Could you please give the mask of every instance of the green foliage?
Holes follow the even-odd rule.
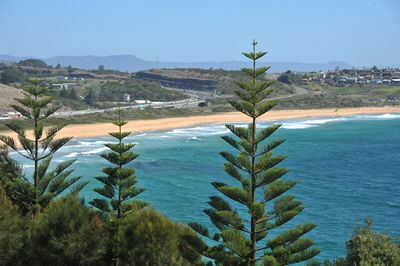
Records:
[[[192,231],[185,226],[175,223],[155,210],[141,209],[130,213],[117,221],[101,214],[88,207],[76,196],[70,196],[52,201],[46,208],[30,216],[20,216],[18,209],[9,200],[1,186],[0,187],[0,265],[114,265],[117,253],[120,265],[203,265],[200,254],[193,250],[187,243],[186,238],[195,241],[200,241]]]
[[[9,157],[8,154],[7,146],[3,145],[0,145],[0,178],[1,182],[4,180],[8,179],[12,179],[16,177],[18,177],[22,175],[22,170],[20,165],[14,160]]]
[[[106,243],[107,237],[103,220],[103,217],[84,206],[76,196],[72,196],[57,200],[52,201],[46,209],[31,216],[21,217],[17,209],[9,202],[0,186],[0,205],[1,209],[0,218],[0,265],[110,265],[105,262]]]
[[[120,250],[119,254],[123,265],[147,265],[151,266],[162,265],[201,265],[201,256],[188,245],[184,239],[195,239],[199,240],[191,230],[185,226],[175,223],[154,209],[143,209],[130,214],[123,218],[118,229],[118,234],[120,241]]]
[[[180,92],[172,91],[168,90],[164,88],[158,83],[146,81],[138,79],[131,78],[124,81],[108,81],[102,84],[100,89],[99,96],[99,101],[108,101],[123,100],[123,94],[129,94],[132,100],[139,99],[147,99],[153,101],[170,101],[184,99],[188,97]]]
[[[234,91],[240,100],[230,102],[234,108],[251,118],[251,123],[246,127],[239,127],[232,125],[225,125],[238,139],[227,136],[222,138],[240,153],[236,156],[228,152],[220,152],[226,161],[224,170],[237,181],[241,186],[232,186],[219,182],[213,182],[212,185],[222,194],[247,209],[247,214],[237,212],[229,203],[220,197],[211,197],[209,204],[212,208],[203,211],[210,217],[213,224],[218,228],[218,232],[213,235],[209,233],[208,229],[196,223],[188,224],[198,233],[217,242],[215,246],[207,247],[201,242],[189,242],[202,254],[214,260],[219,265],[255,265],[260,262],[264,265],[286,265],[306,261],[318,254],[320,249],[311,247],[316,243],[303,236],[317,226],[312,223],[305,223],[280,233],[276,232],[274,237],[266,238],[270,231],[285,224],[301,212],[304,207],[292,195],[282,195],[298,182],[278,180],[287,173],[289,169],[274,167],[287,157],[285,156],[273,156],[272,150],[285,141],[280,139],[264,143],[281,125],[274,125],[257,131],[256,119],[267,112],[277,104],[275,100],[265,101],[266,97],[273,91],[269,88],[273,82],[263,80],[259,82],[256,78],[263,75],[268,67],[255,68],[256,60],[262,57],[266,53],[255,51],[256,42],[253,42],[253,52],[243,54],[253,60],[253,68],[245,68],[241,70],[250,76],[250,80],[246,82],[235,82],[241,90]],[[264,192],[262,198],[257,200],[261,188]]]
[[[325,262],[324,265],[329,266],[337,265],[338,266],[348,266],[357,265],[364,266],[375,265],[379,266],[392,265],[400,265],[400,238],[395,241],[392,240],[391,236],[385,233],[372,232],[372,221],[367,218],[365,219],[366,225],[364,226],[359,226],[355,229],[351,240],[346,242],[347,254],[346,258],[340,258],[333,262]]]
[[[7,84],[18,82],[20,82],[24,80],[25,74],[21,71],[18,69],[5,69],[1,74],[0,78],[2,83]]]
[[[80,100],[79,94],[78,93],[76,89],[76,88],[67,89],[65,88],[61,88],[59,92],[59,96],[62,98],[68,98],[74,100]]]
[[[29,204],[34,197],[34,191],[30,182],[23,178],[22,169],[21,165],[16,161],[10,158],[8,154],[7,146],[0,146],[0,184],[4,189],[4,193],[6,193],[8,199],[19,208],[20,212],[24,214],[28,212],[30,208],[30,204]]]
[[[289,70],[284,73],[283,73],[276,79],[279,81],[286,84],[291,84],[296,83],[294,84],[300,83],[300,78],[291,71]]]
[[[21,105],[11,105],[12,108],[19,112],[28,120],[33,124],[33,138],[29,138],[26,134],[25,130],[17,121],[11,121],[5,125],[17,134],[18,140],[23,150],[19,149],[16,142],[13,138],[1,135],[0,138],[6,145],[24,157],[34,162],[33,184],[28,181],[28,179],[22,176],[15,176],[6,180],[7,184],[4,186],[8,195],[13,201],[17,201],[17,206],[25,206],[22,211],[29,208],[33,211],[47,206],[51,200],[62,194],[65,190],[69,188],[81,178],[79,177],[69,178],[69,175],[75,170],[66,170],[75,161],[66,161],[58,164],[53,171],[48,171],[52,159],[52,155],[72,138],[65,138],[55,139],[57,132],[61,130],[65,125],[56,125],[45,129],[45,119],[61,108],[57,106],[49,106],[54,98],[47,96],[43,96],[49,88],[38,86],[44,81],[39,79],[29,79],[28,82],[32,85],[23,88],[24,94],[23,98],[16,99]],[[78,192],[86,183],[75,186],[72,190],[73,193]],[[12,194],[23,195],[23,196],[16,197]]]
[[[24,220],[20,215],[17,208],[11,204],[2,186],[0,184],[0,252],[0,265],[18,265],[16,262],[20,259],[23,254],[23,250],[26,240],[26,236],[25,231],[27,226]]]
[[[97,96],[93,90],[94,89],[90,88],[87,94],[84,99],[85,102],[89,105],[94,105],[97,101]]]
[[[101,261],[105,253],[106,238],[104,224],[102,217],[97,213],[84,206],[80,200],[75,196],[71,196],[63,199],[54,201],[42,212],[35,217],[30,228],[29,239],[27,250],[30,265],[107,265]]]
[[[289,75],[285,74],[281,74],[277,79],[279,81],[286,84],[292,84],[292,80],[291,82]]]
[[[120,226],[121,219],[125,216],[133,211],[146,207],[149,203],[138,200],[133,201],[133,198],[143,192],[144,188],[137,188],[135,185],[137,182],[134,168],[124,168],[124,166],[138,157],[138,155],[130,151],[136,144],[126,144],[121,141],[132,133],[130,132],[122,132],[122,128],[127,122],[121,120],[121,109],[118,109],[118,120],[112,123],[118,127],[118,132],[114,132],[108,133],[113,137],[118,140],[117,144],[105,144],[112,152],[100,155],[105,159],[115,166],[102,169],[102,172],[107,175],[95,178],[103,184],[103,187],[93,189],[102,197],[94,199],[89,203],[101,211],[110,215],[112,223],[110,227],[112,232],[110,237],[113,241],[111,252],[111,258],[119,265],[121,260],[120,237],[118,233]]]
[[[59,96],[62,98],[67,98],[68,96],[68,92],[66,88],[61,88],[59,92]]]
[[[24,59],[26,60],[22,60],[17,63],[21,66],[31,67],[36,68],[46,68],[47,66],[47,65],[44,61],[37,59]]]
[[[118,121],[112,123],[118,127],[119,131],[108,133],[113,137],[118,140],[117,144],[105,144],[111,151],[110,153],[100,155],[105,159],[115,166],[102,169],[102,172],[108,176],[95,177],[98,180],[105,185],[101,188],[96,188],[93,190],[103,197],[94,199],[89,203],[101,211],[102,211],[117,217],[118,219],[131,211],[133,206],[131,200],[145,190],[142,188],[137,188],[135,185],[137,182],[135,174],[135,169],[131,168],[124,168],[123,166],[129,163],[138,157],[138,154],[128,151],[136,145],[134,144],[126,144],[122,142],[123,139],[130,135],[131,132],[122,132],[122,127],[128,122],[124,121],[121,121],[121,109],[118,110]],[[145,207],[147,203],[139,201],[134,201],[135,206]]]

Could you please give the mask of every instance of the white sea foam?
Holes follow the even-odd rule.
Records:
[[[282,124],[282,128],[287,129],[305,129],[313,127],[317,126],[316,125],[312,125],[303,123],[301,122],[297,122],[299,123],[284,123]]]
[[[131,136],[132,138],[137,137],[143,137],[149,135],[146,133],[141,133],[143,134],[133,135]]]
[[[314,119],[308,119],[303,121],[299,120],[290,120],[282,121],[282,128],[287,129],[306,129],[329,123],[336,122],[341,122],[354,120],[375,119],[396,119],[400,118],[400,114],[396,114],[386,113],[388,114],[368,115],[354,115],[350,116],[328,117],[320,118],[322,117],[317,117]],[[177,136],[198,136],[219,135],[226,134],[231,132],[225,128],[225,123],[215,123],[206,126],[202,126],[192,127],[187,128],[175,129],[171,131],[166,132],[165,134]],[[261,122],[257,128],[262,128],[270,126],[278,122]],[[241,126],[246,127],[248,123],[244,122],[234,122],[233,124],[236,126]]]
[[[230,132],[229,130],[220,130],[222,131],[218,131],[210,133],[208,134],[210,135],[219,135],[226,134]]]
[[[90,151],[82,152],[82,154],[87,155],[93,154],[100,153],[108,149],[107,147],[100,147],[102,148],[98,148]]]
[[[65,157],[69,158],[73,157],[76,157],[81,153],[77,152],[73,152],[64,156]]]
[[[196,141],[202,140],[201,139],[195,136],[194,136],[192,137],[187,138],[185,142]]]
[[[299,122],[284,122],[282,126],[282,128],[289,129],[304,129],[321,125],[334,122],[352,121],[356,120],[360,120],[383,119],[398,119],[400,118],[400,114],[394,114],[386,113],[388,114],[366,115],[359,115],[345,116],[337,117],[319,118],[311,119]]]
[[[380,119],[398,119],[400,118],[400,114],[397,114],[388,113],[384,114],[368,115],[361,115],[346,117],[350,119],[352,119],[351,118],[359,120],[363,120]]]
[[[309,120],[301,122],[301,123],[306,124],[310,124],[314,125],[323,124],[331,122],[342,121],[347,120],[346,118],[342,117],[338,118],[334,118],[322,119]]]
[[[104,144],[108,143],[110,142],[97,140],[95,141],[78,141],[79,146],[92,146]]]
[[[165,134],[172,136],[185,137],[189,137],[198,136],[196,137],[203,136],[216,135],[225,134],[229,132],[229,130],[225,129],[225,126],[221,124],[214,124],[207,126],[203,126],[187,128],[174,129],[174,130],[166,132]]]
[[[374,116],[374,118],[381,119],[395,119],[400,118],[400,114],[395,114],[385,113],[387,114],[378,115]]]

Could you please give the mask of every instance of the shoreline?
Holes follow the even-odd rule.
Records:
[[[124,131],[131,131],[134,135],[145,132],[190,127],[199,125],[219,123],[243,122],[250,121],[248,117],[238,112],[228,112],[230,113],[213,114],[211,115],[185,117],[165,118],[150,120],[133,120],[128,122],[123,128]],[[400,106],[395,107],[368,107],[348,108],[334,109],[336,108],[322,109],[292,110],[273,110],[262,116],[260,116],[258,121],[270,121],[316,117],[339,116],[376,114],[389,113],[400,113]],[[107,136],[109,132],[114,132],[117,127],[111,123],[87,124],[77,124],[69,125],[63,129],[57,134],[57,138],[66,137],[71,136],[75,138],[81,138]],[[17,134],[10,132],[0,132],[0,134],[8,136],[15,137]],[[31,136],[32,131],[28,131],[28,136]]]

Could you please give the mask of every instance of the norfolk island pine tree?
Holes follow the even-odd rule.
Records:
[[[132,200],[146,189],[134,186],[137,182],[134,168],[123,167],[138,157],[139,155],[130,151],[136,144],[126,144],[121,141],[132,133],[130,132],[122,132],[122,127],[128,123],[121,120],[121,114],[122,110],[118,107],[118,121],[111,122],[118,127],[118,132],[111,132],[110,135],[117,140],[117,143],[109,143],[104,145],[112,151],[108,153],[99,155],[115,166],[111,167],[103,168],[102,171],[106,176],[95,177],[102,183],[103,187],[94,189],[95,192],[102,196],[101,198],[96,198],[89,202],[94,207],[109,215],[111,224],[111,229],[115,244],[111,255],[117,266],[121,264],[119,253],[119,241],[118,234],[119,222],[130,212],[141,209],[149,205],[148,203],[140,200]]]
[[[274,90],[269,88],[273,81],[257,81],[257,77],[264,74],[269,67],[256,68],[256,61],[267,53],[255,52],[257,42],[253,41],[253,52],[243,54],[253,62],[253,68],[243,68],[242,71],[250,76],[250,80],[246,82],[234,82],[241,88],[235,92],[240,100],[229,102],[233,107],[252,119],[247,127],[239,127],[231,124],[225,125],[238,139],[227,136],[221,137],[229,144],[240,153],[236,156],[227,152],[220,152],[221,156],[226,160],[224,170],[241,185],[236,187],[219,182],[211,183],[215,188],[226,197],[247,209],[247,214],[241,213],[232,208],[230,203],[220,196],[212,196],[208,203],[212,208],[204,210],[219,231],[212,235],[207,228],[197,223],[192,222],[188,225],[201,235],[216,242],[215,246],[207,246],[204,242],[189,238],[186,240],[199,252],[203,255],[214,260],[217,265],[256,265],[260,263],[264,265],[286,265],[306,261],[314,257],[321,251],[313,246],[315,242],[302,236],[317,226],[313,223],[305,223],[281,232],[276,232],[279,227],[287,223],[304,209],[300,201],[295,200],[293,195],[282,195],[298,182],[280,180],[289,170],[285,168],[274,167],[288,156],[283,155],[273,156],[271,151],[283,143],[286,139],[277,139],[264,143],[281,125],[277,124],[257,131],[257,118],[267,112],[277,104],[276,100],[265,101],[266,97]],[[274,232],[274,236],[267,238],[270,232]],[[318,264],[316,261],[309,264]]]
[[[70,160],[59,163],[54,170],[49,171],[49,167],[52,159],[52,155],[68,142],[73,137],[68,137],[55,139],[56,135],[66,124],[52,126],[47,129],[43,128],[45,119],[56,112],[62,106],[55,106],[47,107],[52,103],[53,97],[43,95],[50,89],[39,85],[45,80],[33,78],[27,80],[29,85],[22,88],[25,97],[14,99],[22,105],[11,105],[12,108],[21,114],[24,118],[32,121],[33,127],[33,139],[29,138],[26,133],[24,128],[19,125],[17,121],[12,121],[5,125],[17,134],[18,140],[24,152],[18,148],[16,141],[11,137],[1,135],[0,138],[6,145],[22,156],[34,162],[34,170],[32,182],[27,178],[23,176],[13,178],[2,182],[7,193],[11,200],[18,205],[23,212],[34,211],[47,206],[51,200],[61,195],[65,190],[69,188],[81,178],[81,176],[70,178],[68,177],[75,169],[65,170],[76,161]],[[72,188],[71,193],[78,193],[88,182],[84,182],[76,185]]]

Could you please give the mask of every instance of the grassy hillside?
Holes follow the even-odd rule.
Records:
[[[124,94],[130,94],[131,100],[140,99],[147,99],[153,101],[170,101],[184,99],[188,97],[182,93],[175,91],[168,90],[162,87],[161,87],[159,83],[146,81],[132,78],[121,81],[109,81],[102,83],[97,89],[99,94],[98,101],[112,101],[116,99],[122,99]]]
[[[176,69],[154,69],[142,72],[147,72],[175,78],[181,78],[200,79],[213,80],[226,82],[240,80],[248,78],[241,70],[236,71],[232,71],[221,69],[208,69],[190,68],[184,69],[186,68],[178,68]],[[270,79],[274,79],[279,75],[273,74],[267,74],[266,78]]]
[[[230,95],[238,88],[234,83],[234,81],[244,81],[249,79],[248,75],[243,73],[242,71],[231,71],[220,69],[205,69],[189,68],[187,69],[155,69],[139,72],[137,76],[144,76],[139,74],[141,73],[150,74],[151,76],[142,78],[148,78],[152,80],[157,81],[166,86],[182,89],[192,89],[196,90],[196,88],[202,90],[216,90],[219,95]],[[294,94],[293,88],[289,85],[276,81],[274,84],[275,90],[272,97]],[[274,74],[267,74],[260,79],[271,80],[276,79],[278,75]],[[209,80],[209,84],[205,82]]]
[[[18,103],[13,99],[15,98],[19,98],[23,96],[21,90],[14,87],[3,84],[0,84],[0,111],[4,112],[5,111],[12,111],[12,109],[8,106],[11,104]]]

